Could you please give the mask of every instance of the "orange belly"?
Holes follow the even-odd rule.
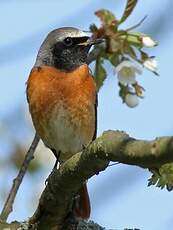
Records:
[[[27,96],[29,104],[29,107],[33,122],[36,130],[47,147],[54,148],[57,152],[61,150],[60,160],[65,160],[77,152],[81,151],[83,147],[87,145],[93,138],[95,131],[95,114],[96,92],[95,82],[89,72],[88,65],[82,65],[73,72],[67,73],[60,71],[55,68],[46,66],[35,68],[32,70],[27,83]]]

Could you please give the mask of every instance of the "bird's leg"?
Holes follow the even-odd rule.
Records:
[[[82,145],[82,151],[86,149],[87,146],[83,144]]]
[[[53,170],[56,169],[59,162],[59,159],[61,151],[58,151],[58,154],[57,151],[55,149],[51,148],[51,150],[53,153],[56,159],[53,169]]]
[[[59,159],[61,151],[58,151],[58,155],[55,149],[51,148],[51,150],[56,158],[56,160],[53,168],[51,174],[56,168],[57,170],[57,166],[59,162]],[[45,185],[46,185],[48,181],[48,177],[45,181]]]

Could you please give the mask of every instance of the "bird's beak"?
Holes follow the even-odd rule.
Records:
[[[87,43],[88,41],[88,45],[92,45],[99,44],[105,42],[105,39],[101,38],[96,38],[98,39],[89,38],[91,39],[88,39]]]
[[[101,38],[93,39],[94,38],[89,38],[88,40],[79,44],[79,45],[86,46],[90,46],[98,44],[105,42],[105,39]]]

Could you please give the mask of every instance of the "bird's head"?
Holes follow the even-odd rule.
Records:
[[[89,37],[86,33],[76,28],[70,27],[64,27],[52,31],[48,35],[41,46],[39,51],[35,65],[36,66],[41,66],[45,65],[52,66],[65,71],[71,71],[83,64],[86,63],[87,59],[88,52],[92,45],[102,42],[102,40],[100,39],[96,39],[94,40]]]

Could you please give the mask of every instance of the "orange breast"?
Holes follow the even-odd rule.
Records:
[[[95,83],[90,73],[87,65],[81,65],[79,68],[72,72],[68,73],[60,71],[55,68],[46,66],[35,68],[32,70],[27,83],[27,95],[30,111],[34,125],[43,142],[49,147],[62,152],[61,156],[62,160],[66,159],[73,154],[79,151],[92,140],[95,130],[95,111],[96,89]]]

